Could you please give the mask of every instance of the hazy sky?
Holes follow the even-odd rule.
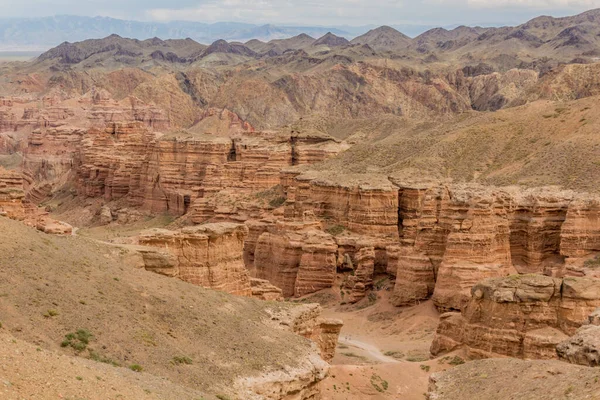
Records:
[[[169,0],[0,0],[1,17],[34,17],[64,14],[95,16],[99,15],[125,19],[167,21],[172,20],[186,20],[206,22],[227,21],[297,25],[324,25],[413,24],[432,25],[469,24],[512,24],[525,21],[537,15],[565,16],[600,7],[600,0],[326,0]]]

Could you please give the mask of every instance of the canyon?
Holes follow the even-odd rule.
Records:
[[[580,398],[594,392],[593,368],[598,366],[600,287],[599,63],[595,62],[597,11],[544,23],[536,20],[515,28],[458,28],[454,31],[434,30],[412,40],[384,26],[351,41],[329,34],[317,39],[304,36],[272,42],[229,43],[221,39],[207,47],[191,40],[130,40],[118,36],[63,44],[30,61],[0,64],[0,323],[0,342],[14,341],[31,357],[30,345],[84,364],[94,362],[145,370],[135,385],[130,374],[102,373],[120,385],[175,387],[169,398],[280,399],[284,400],[421,398],[426,390],[430,399],[468,398],[477,390],[469,377],[486,375],[480,388],[487,394],[504,385],[500,371],[523,371],[523,383],[510,388],[521,396],[537,374],[562,374],[570,386],[579,376],[587,386],[570,390]],[[517,40],[530,51],[526,56],[511,49]],[[570,28],[585,21],[588,31],[578,34]],[[573,35],[587,42],[568,42]],[[65,374],[71,368],[57,360]]]

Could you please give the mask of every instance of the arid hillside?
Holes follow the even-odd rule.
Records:
[[[17,354],[7,355],[6,348],[22,347],[24,355],[18,358],[18,365],[31,362],[31,368],[42,373],[51,359],[56,359],[56,370],[47,370],[44,380],[54,394],[67,397],[112,398],[122,391],[126,398],[136,398],[136,388],[147,389],[151,398],[196,399],[200,392],[216,395],[252,398],[254,390],[264,391],[270,380],[279,378],[278,389],[282,395],[287,390],[306,390],[319,379],[323,364],[310,341],[292,333],[277,329],[267,323],[270,317],[266,310],[289,306],[282,303],[269,303],[207,290],[179,281],[134,268],[126,261],[127,255],[124,250],[77,237],[55,237],[36,232],[20,223],[0,217],[0,320],[2,324],[1,348],[5,361],[16,359]],[[9,387],[3,386],[2,391],[10,396],[39,393],[34,381],[28,381],[11,373],[7,379],[16,379]],[[103,383],[101,392],[90,392],[88,380],[95,379],[94,373],[118,385],[115,392]],[[75,361],[82,371],[72,367],[64,355],[92,360]],[[22,341],[32,343],[44,352],[33,352]],[[125,368],[144,371],[139,377],[127,372]],[[67,379],[65,386],[53,384],[53,379]],[[9,334],[20,341],[16,344],[10,343]],[[286,380],[294,389],[285,390]]]
[[[540,17],[516,27],[435,29],[412,39],[389,27],[376,28],[350,41],[333,33],[243,43],[218,40],[206,47],[192,40],[131,40],[116,35],[57,46],[31,61],[0,63],[0,362],[0,398],[125,398],[265,400],[422,399],[429,379],[429,400],[482,398],[598,398],[600,295],[600,13],[594,10],[568,18]],[[469,363],[476,358],[507,358]]]
[[[353,135],[366,137],[370,140],[359,143],[337,157],[317,166],[305,167],[333,175],[343,172],[385,174],[399,180],[418,177],[498,185],[521,185],[533,187],[537,186],[556,185],[571,189],[593,192],[600,190],[600,166],[598,162],[600,147],[598,111],[598,96],[585,99],[559,102],[549,101],[538,101],[522,106],[491,113],[466,113],[449,120],[414,123],[400,120],[356,121]],[[375,124],[375,129],[368,129]]]

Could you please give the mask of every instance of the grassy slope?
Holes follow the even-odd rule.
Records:
[[[375,136],[371,133],[373,140],[357,145],[335,158],[313,168],[321,171],[362,173],[375,172],[389,175],[446,178],[451,178],[456,181],[474,181],[498,185],[522,184],[529,186],[558,185],[568,188],[596,192],[600,189],[600,136],[597,132],[600,127],[599,96],[565,102],[538,101],[524,106],[488,113],[468,112],[448,121],[435,121],[418,124],[396,124],[387,134]]]
[[[266,318],[265,307],[277,307],[272,304],[203,289],[177,280],[134,269],[123,264],[118,250],[80,237],[55,237],[42,234],[17,222],[0,217],[0,318],[3,328],[19,339],[49,350],[75,355],[75,349],[59,347],[65,335],[80,329],[86,329],[94,335],[87,349],[78,354],[82,357],[89,358],[91,349],[100,356],[126,366],[138,363],[148,373],[169,379],[178,384],[211,393],[224,392],[236,377],[258,374],[266,369],[279,370],[282,365],[297,365],[298,360],[311,351],[309,342],[299,336],[267,327],[262,321]],[[173,357],[190,357],[192,365],[173,365]]]

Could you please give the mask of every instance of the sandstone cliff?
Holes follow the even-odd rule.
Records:
[[[490,279],[477,284],[472,289],[472,299],[461,313],[448,313],[443,315],[431,348],[432,353],[436,355],[452,350],[460,346],[465,346],[471,358],[506,356],[521,358],[550,359],[557,358],[556,345],[571,336],[582,325],[588,321],[588,315],[600,305],[600,280],[573,277],[560,279],[538,275],[524,275]]]
[[[251,296],[252,292],[249,276],[242,259],[244,239],[247,235],[247,228],[243,225],[227,223],[201,225],[183,229],[179,231],[153,230],[143,233],[138,240],[141,245],[161,248],[174,256],[173,262],[157,263],[155,253],[143,254],[147,269],[170,276],[201,286],[243,296]]]

